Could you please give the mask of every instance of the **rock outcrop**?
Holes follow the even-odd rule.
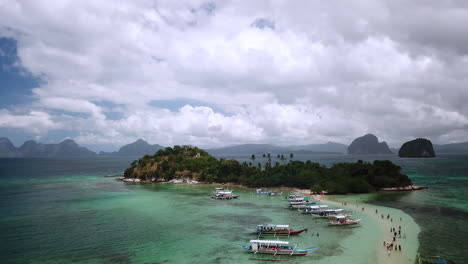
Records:
[[[348,148],[348,154],[392,154],[391,150],[389,148],[386,142],[379,142],[377,137],[375,135],[371,134],[367,134],[363,136],[356,138],[351,144]]]
[[[432,144],[431,141],[423,138],[417,138],[419,139],[412,140],[404,143],[400,149],[399,152],[399,157],[424,158],[428,158],[435,157],[435,152]]]

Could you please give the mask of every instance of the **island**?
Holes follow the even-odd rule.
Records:
[[[412,140],[404,143],[401,147],[399,151],[399,157],[403,157],[408,158],[406,157],[415,158],[428,158],[435,157],[435,152],[431,141],[427,139],[421,138],[417,138],[419,139]]]
[[[387,188],[397,188],[411,186],[412,182],[407,175],[401,174],[401,168],[387,160],[377,160],[371,163],[360,161],[353,163],[338,163],[328,167],[309,161],[290,160],[282,163],[276,162],[272,165],[271,158],[262,163],[255,164],[228,159],[217,159],[200,148],[189,146],[176,146],[159,150],[153,155],[147,155],[132,162],[130,167],[125,170],[123,181],[148,183],[161,182],[192,182],[215,183],[231,183],[251,187],[277,187],[282,186],[309,189],[313,192],[326,192],[330,194],[365,193]]]
[[[352,142],[348,148],[348,154],[362,154],[366,155],[371,154],[392,154],[392,152],[389,148],[386,142],[379,142],[378,139],[375,135],[371,134],[367,134],[365,135],[357,138]]]

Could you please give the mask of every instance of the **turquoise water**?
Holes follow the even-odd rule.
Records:
[[[241,251],[236,243],[244,243],[253,237],[246,233],[246,228],[252,228],[259,223],[284,223],[294,224],[294,228],[309,228],[309,233],[291,239],[303,248],[319,246],[320,250],[304,258],[295,258],[297,263],[324,262],[344,253],[343,241],[361,232],[355,229],[333,229],[308,217],[284,209],[284,202],[278,197],[265,197],[253,195],[248,189],[236,189],[241,196],[240,200],[218,201],[208,198],[212,187],[206,186],[142,185],[126,184],[102,175],[122,172],[134,158],[67,159],[0,159],[0,240],[2,244],[0,248],[1,263],[247,263],[250,255]],[[411,215],[421,227],[420,240],[420,251],[425,254],[446,256],[462,264],[468,257],[468,194],[468,156],[443,156],[436,159],[401,159],[391,157],[417,184],[429,186],[429,190],[415,192],[372,195],[371,203],[399,208]],[[361,159],[368,160],[387,157],[362,157],[342,155],[296,157],[296,159],[310,159],[324,164]],[[249,157],[236,157],[241,160]]]
[[[352,229],[330,228],[324,222],[285,208],[286,202],[279,197],[255,196],[250,189],[234,188],[241,198],[237,200],[221,201],[210,199],[213,186],[161,185],[127,184],[102,176],[111,173],[119,173],[130,160],[106,158],[93,160],[38,160],[16,159],[0,160],[0,180],[1,205],[0,234],[2,263],[247,263],[251,256],[236,245],[256,238],[249,234],[247,229],[252,229],[259,223],[291,224],[294,229],[310,228],[308,232],[290,239],[302,248],[321,246],[318,252],[291,262],[298,263],[321,260],[343,253],[340,242],[356,232]]]

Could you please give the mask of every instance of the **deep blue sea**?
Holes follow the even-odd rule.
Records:
[[[152,194],[145,191],[148,187],[129,186],[102,176],[121,172],[137,157],[108,157],[104,158],[62,159],[0,159],[0,263],[63,263],[70,259],[78,263],[96,263],[96,259],[100,259],[104,263],[134,263],[134,252],[145,251],[144,242],[151,248],[154,238],[154,232],[160,232],[156,227],[167,223],[151,223],[155,230],[143,229],[157,212],[146,212],[151,208],[144,205],[152,202]],[[460,263],[468,263],[468,155],[442,155],[433,159],[403,159],[393,156],[310,155],[296,155],[294,159],[315,161],[328,166],[337,162],[354,162],[358,160],[372,161],[376,159],[388,159],[400,165],[404,173],[408,174],[415,184],[430,187],[426,190],[394,193],[382,193],[375,196],[371,203],[401,209],[413,217],[421,228],[419,239],[421,255],[440,255]],[[183,218],[185,214],[174,211],[178,218]],[[229,157],[244,161],[249,157]],[[187,209],[192,213],[197,214],[194,206]],[[153,263],[143,259],[136,262]],[[186,201],[180,201],[180,206],[185,206]],[[139,191],[142,195],[134,195]],[[169,213],[171,208],[165,208]]]

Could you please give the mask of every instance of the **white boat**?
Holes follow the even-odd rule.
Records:
[[[333,212],[338,213],[344,211],[344,209],[329,209],[327,205],[312,205],[301,209],[298,209],[304,214],[319,214],[324,212],[328,213],[332,213]]]
[[[303,195],[299,194],[291,194],[293,195],[286,196],[285,199],[289,201],[302,201],[306,199]]]
[[[338,215],[331,218],[333,219],[329,221],[329,225],[334,226],[342,226],[351,225],[355,225],[359,223],[361,219],[354,220],[345,215]]]
[[[234,195],[232,190],[225,189],[224,187],[216,187],[214,191],[213,192],[212,198],[222,200],[228,200],[236,198],[240,197],[238,195]]]
[[[239,245],[244,249],[255,254],[263,254],[280,255],[299,256],[303,256],[307,255],[307,253],[318,249],[319,248],[299,249],[297,248],[297,244],[293,246],[290,246],[288,241],[270,240],[250,240],[250,246],[243,245]]]

